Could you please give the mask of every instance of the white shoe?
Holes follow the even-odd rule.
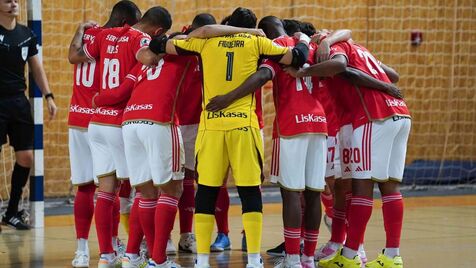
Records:
[[[72,262],[72,266],[78,268],[89,267],[89,260],[90,262],[89,254],[85,252],[80,251],[76,251],[75,256]]]
[[[196,253],[196,241],[193,233],[183,233],[185,234],[181,234],[181,237],[178,245],[180,253],[181,252],[192,253]]]
[[[148,264],[148,268],[181,268],[181,266],[173,261],[169,260],[167,260],[163,263],[161,264],[157,264],[151,259]]]
[[[171,238],[169,238],[168,242],[167,240],[166,254],[169,255],[176,255],[176,251],[177,251],[176,247],[175,247]]]
[[[125,255],[122,259],[122,268],[143,268],[147,267],[148,263],[146,259],[141,255],[139,255],[136,257],[130,256],[129,254],[125,254]]]
[[[331,218],[326,215],[324,215],[323,219],[324,223],[326,226],[330,234],[331,232],[332,234],[332,218]]]
[[[252,264],[248,263],[246,266],[246,268],[264,268],[263,260],[261,259],[260,258],[260,263],[258,264]]]
[[[209,264],[205,265],[198,265],[196,259],[195,261],[194,268],[210,268],[210,265]]]
[[[115,254],[101,254],[101,255],[98,262],[98,268],[112,268],[119,267],[122,265],[121,260],[122,259],[118,258]]]
[[[336,256],[339,251],[342,247],[342,245],[328,241],[327,243],[323,245],[318,249],[316,251],[314,257],[316,261],[332,259],[335,255]]]
[[[299,255],[291,255],[285,254],[287,255],[283,258],[282,258],[276,263],[275,264],[274,268],[302,268],[301,264],[300,257]]]

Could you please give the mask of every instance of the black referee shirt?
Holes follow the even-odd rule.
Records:
[[[34,33],[27,27],[17,23],[13,30],[8,30],[0,25],[0,98],[2,97],[16,95],[22,92],[26,89],[26,82],[24,74],[26,62],[28,58],[38,54],[37,39]]]

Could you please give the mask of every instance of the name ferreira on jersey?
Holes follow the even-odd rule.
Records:
[[[95,113],[95,109],[91,108],[82,107],[78,105],[71,105],[70,108],[70,112],[76,113],[89,114],[93,114]]]
[[[125,111],[125,113],[133,111],[146,110],[152,110],[153,108],[153,104],[135,104],[127,106],[126,107],[124,113]]]
[[[326,118],[325,116],[321,116],[310,114],[301,114],[299,115],[295,115],[296,123],[306,123],[310,122],[315,123],[327,123]]]
[[[226,118],[248,118],[248,117],[247,113],[243,112],[228,112],[220,111],[218,112],[207,112],[207,119]]]

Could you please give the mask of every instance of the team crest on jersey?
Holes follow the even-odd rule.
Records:
[[[25,61],[28,55],[28,47],[22,47],[21,52],[22,59]]]
[[[149,44],[150,42],[151,41],[147,38],[142,38],[140,41],[140,46],[142,47]]]

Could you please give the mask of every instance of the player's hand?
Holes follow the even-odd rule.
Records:
[[[312,35],[311,38],[311,42],[318,44],[319,44],[320,40],[320,35],[316,33],[317,34]]]
[[[330,51],[330,46],[328,42],[327,42],[325,38],[319,45],[317,50],[316,53],[318,62],[321,62],[326,61],[329,59]]]
[[[304,77],[302,70],[300,68],[299,70],[293,67],[292,67],[288,66],[290,67],[286,67],[285,66],[284,71],[293,77],[297,78]]]
[[[95,104],[95,99],[99,94],[99,92],[98,92],[93,96],[92,100],[92,103],[91,104],[93,109],[96,109],[97,107],[96,102]]]
[[[226,108],[232,103],[232,100],[226,95],[218,95],[210,99],[210,100],[206,107],[206,110],[212,112],[216,112]]]
[[[49,115],[49,119],[50,121],[54,119],[56,116],[58,109],[55,103],[53,98],[48,98],[47,101],[47,106]]]
[[[91,27],[95,27],[99,24],[96,22],[91,20],[80,24],[80,27],[85,30],[86,29],[93,28]]]
[[[262,29],[250,29],[250,34],[252,34],[258,36],[266,37],[266,35]]]
[[[399,99],[403,99],[404,98],[404,94],[403,93],[396,85],[389,83],[387,87],[386,93],[394,97]]]
[[[296,32],[295,34],[294,32],[294,37],[298,39],[299,39],[300,42],[305,43],[306,43],[308,46],[311,41],[311,38],[305,34],[301,32]]]

